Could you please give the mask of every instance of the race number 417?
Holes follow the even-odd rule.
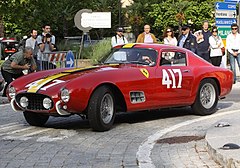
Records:
[[[162,81],[162,85],[166,85],[168,89],[169,88],[181,88],[182,80],[182,74],[180,69],[164,69],[162,70],[163,76]],[[178,79],[177,81],[176,77],[177,75]]]

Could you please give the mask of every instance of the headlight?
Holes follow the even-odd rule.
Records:
[[[69,90],[65,88],[61,90],[61,100],[66,103],[69,101],[70,97]]]
[[[14,98],[16,94],[16,91],[14,87],[12,86],[11,86],[8,91],[9,92],[9,96],[10,98]]]
[[[50,109],[52,105],[52,102],[50,98],[44,98],[43,103],[43,107],[46,109]]]
[[[29,103],[28,102],[28,98],[23,96],[23,97],[20,98],[20,103],[21,107],[26,108],[27,107]]]

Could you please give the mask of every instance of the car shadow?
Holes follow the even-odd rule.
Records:
[[[192,114],[191,113],[191,108],[185,108],[187,107],[183,108],[176,108],[166,109],[146,111],[130,112],[121,112],[116,114],[114,125],[113,127],[123,123],[128,123],[130,124],[143,122],[161,119],[174,117],[178,117],[188,115]],[[45,125],[45,127],[49,128],[62,129],[91,129],[91,128],[87,119],[83,119],[79,116],[75,115],[68,117],[50,117],[48,121]]]
[[[158,120],[168,118],[178,117],[195,115],[197,114],[193,114],[192,109],[189,107],[182,107],[180,108],[171,108],[155,110],[142,111],[132,112],[121,112],[117,113],[113,127],[117,127],[119,124],[126,123],[131,124],[144,122]],[[62,129],[70,129],[74,130],[81,129],[91,129],[91,128],[87,119],[82,119],[80,116],[76,115],[72,115],[74,116],[66,117],[50,117],[48,121],[45,126],[45,127],[49,128]],[[219,102],[218,107],[218,109],[224,109],[232,106],[233,103],[229,102]]]

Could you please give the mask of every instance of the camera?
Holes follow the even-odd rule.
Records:
[[[47,38],[51,38],[53,36],[49,33],[48,33],[44,36]]]

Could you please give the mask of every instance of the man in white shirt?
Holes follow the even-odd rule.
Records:
[[[231,33],[227,36],[226,43],[227,50],[229,53],[230,63],[230,67],[234,74],[234,79],[233,83],[235,84],[237,79],[236,78],[236,72],[235,63],[237,60],[237,63],[240,70],[240,34],[238,32],[238,25],[235,23],[234,22],[231,26]]]
[[[124,30],[122,27],[118,27],[116,31],[116,35],[112,37],[111,41],[112,47],[114,47],[118,45],[127,44],[128,42],[127,38],[125,38],[123,34]]]
[[[33,51],[34,50],[36,42],[37,34],[37,30],[33,29],[31,31],[31,37],[29,37],[26,41],[26,42],[25,46],[28,47],[32,47]]]

